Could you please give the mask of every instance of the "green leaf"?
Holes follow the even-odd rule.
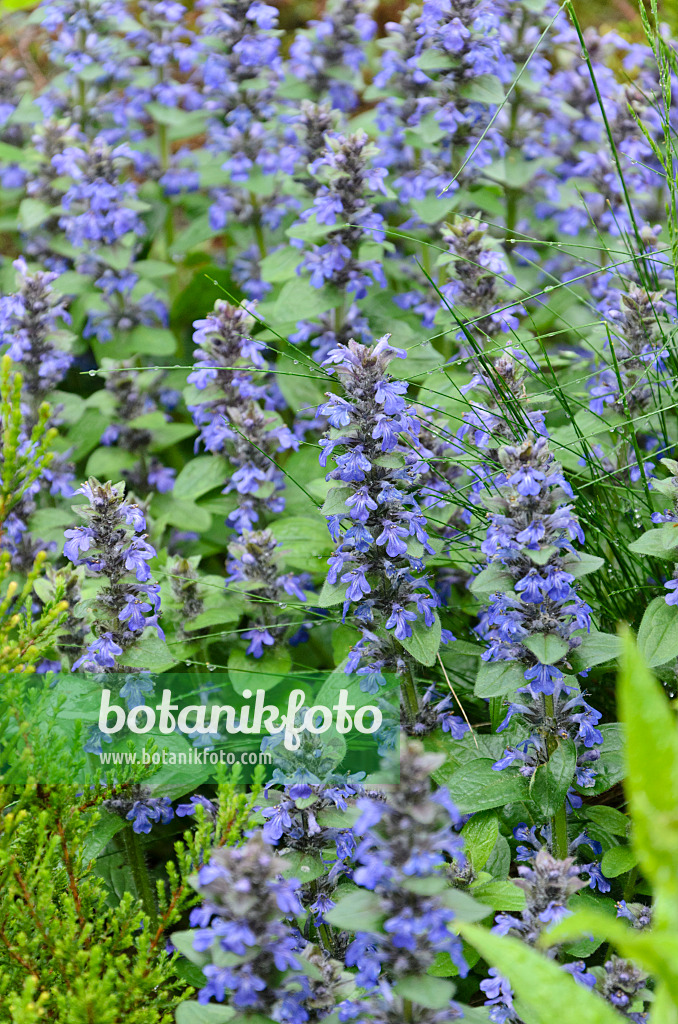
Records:
[[[174,354],[177,344],[174,334],[167,328],[139,325],[131,330],[128,335],[124,336],[120,345],[116,345],[116,357],[120,357],[140,353],[152,355],[167,356]]]
[[[323,515],[341,515],[348,516],[350,510],[346,505],[346,501],[354,492],[348,487],[341,487],[334,486],[329,491],[322,506],[321,511]]]
[[[581,645],[570,653],[569,661],[575,672],[580,672],[586,669],[618,658],[622,650],[622,644],[620,639],[617,635],[602,633],[592,630],[590,634],[583,636]]]
[[[648,669],[629,632],[624,636],[624,652],[619,677],[618,701],[627,736],[626,753],[628,769],[626,787],[633,824],[633,845],[637,852],[642,871],[655,886],[657,915],[671,918],[674,928],[678,928],[678,805],[675,798],[678,793],[678,736],[675,719],[663,691]]]
[[[529,557],[533,564],[541,566],[545,566],[555,553],[556,555],[559,550],[555,545],[547,545],[534,551],[528,548],[522,549],[525,556]]]
[[[411,637],[398,641],[405,648],[418,663],[428,666],[435,664],[441,640],[441,625],[440,620],[436,611],[433,626],[426,626],[422,618],[411,623],[412,633]]]
[[[625,873],[636,865],[638,857],[631,847],[618,845],[606,851],[602,857],[601,868],[604,875],[609,878],[614,878]]]
[[[589,796],[598,795],[608,790],[625,778],[626,769],[624,755],[624,737],[623,726],[619,723],[607,723],[599,727],[603,737],[603,742],[600,759],[594,763],[596,775],[594,786],[586,788],[577,787],[582,794]]]
[[[464,826],[462,830],[462,835],[464,839],[464,851],[476,873],[483,868],[498,838],[499,830],[498,818],[493,812],[485,811],[474,815]]]
[[[288,650],[284,648],[266,650],[261,658],[256,659],[236,647],[230,652],[228,660],[228,674],[235,691],[241,696],[246,688],[255,691],[256,689],[269,690],[279,683],[291,670],[291,656]]]
[[[527,647],[535,656],[541,664],[550,665],[560,661],[567,653],[569,649],[568,643],[556,635],[550,634],[539,634],[539,633],[522,640],[523,646]]]
[[[481,660],[474,689],[475,696],[486,698],[511,694],[520,686],[525,684],[524,673],[524,666],[517,662],[486,662]]]
[[[193,457],[182,469],[177,476],[172,493],[175,498],[179,499],[188,498],[194,500],[198,497],[218,487],[223,487],[228,477],[228,467],[226,461],[222,457],[214,455]]]
[[[272,283],[285,282],[297,276],[296,271],[300,261],[299,250],[287,245],[269,254],[261,262],[260,266],[262,279]]]
[[[285,283],[273,306],[271,320],[275,323],[286,323],[315,318],[320,314],[338,305],[338,297],[331,293],[331,289],[315,289],[308,280],[297,276]]]
[[[201,967],[210,962],[210,957],[208,953],[195,951],[193,947],[193,941],[196,933],[195,930],[185,930],[172,933],[172,942],[182,956],[186,957],[189,961]]]
[[[525,906],[525,893],[510,880],[493,880],[473,886],[472,894],[484,904],[497,911],[522,911]]]
[[[84,841],[82,851],[83,862],[86,864],[98,857],[103,851],[110,841],[126,824],[124,818],[117,814],[102,810],[100,819],[89,832]]]
[[[212,516],[208,510],[200,507],[192,501],[177,499],[172,492],[167,494],[155,496],[152,504],[154,513],[165,518],[168,523],[181,530],[194,531],[201,533],[208,531],[212,524]]]
[[[470,923],[482,920],[488,915],[490,908],[479,902],[475,897],[462,890],[453,888],[448,886],[438,897],[444,906],[452,910],[456,920]]]
[[[498,564],[492,563],[474,577],[469,587],[470,591],[479,597],[497,592],[513,591],[513,580],[505,570]]]
[[[117,447],[101,447],[92,452],[87,462],[85,473],[86,477],[94,476],[98,479],[107,480],[120,479],[123,471],[131,469],[137,463],[137,458],[133,453]]]
[[[548,762],[538,767],[531,779],[529,788],[530,796],[541,813],[545,818],[554,814],[562,804],[573,779],[576,766],[576,753],[574,742],[567,736],[561,740],[556,748],[551,754]]]
[[[25,198],[20,203],[18,215],[18,226],[21,230],[30,232],[45,222],[53,213],[53,209],[46,204],[38,200],[30,198]]]
[[[454,640],[447,648],[446,653],[452,655],[459,655],[473,657],[481,657],[485,650],[481,645],[475,644],[462,640]]]
[[[627,837],[629,831],[630,821],[628,817],[620,811],[614,808],[603,805],[597,806],[588,806],[583,809],[588,820],[603,828],[608,832],[615,836]]]
[[[566,570],[577,578],[587,575],[600,569],[606,562],[603,558],[589,554],[585,552],[578,552],[575,554],[570,553],[563,558],[563,566]]]
[[[558,1024],[621,1024],[621,1019],[613,1009],[597,995],[580,985],[556,963],[517,939],[507,936],[500,936],[474,925],[460,924],[459,931],[464,938],[479,951],[483,958],[509,980],[514,991],[534,1018],[535,1024],[553,1024],[556,1006]]]
[[[675,932],[662,929],[660,939],[655,928],[644,931],[635,930],[625,921],[598,909],[579,909],[548,930],[546,937],[549,943],[565,941],[593,934],[597,940],[604,940],[613,943],[622,955],[631,959],[667,983],[673,992],[678,991],[678,937]],[[663,1024],[666,1018],[656,1017],[657,1022]],[[674,1024],[675,1018],[668,1018]]]
[[[430,978],[457,978],[459,975],[459,969],[456,964],[453,964],[452,957],[449,952],[435,953],[435,958],[433,962],[426,973]],[[479,954],[464,942],[464,958],[468,967],[474,967],[478,962],[480,958]],[[464,1021],[466,1021],[466,1007],[464,1007]]]
[[[374,893],[367,890],[359,890],[340,897],[335,906],[325,915],[325,919],[335,927],[353,932],[360,931],[380,932],[384,914],[381,899]]]
[[[214,1004],[201,1004],[195,1001],[184,1001],[176,1007],[176,1024],[225,1024],[233,1021],[234,1011],[231,1007]],[[174,941],[174,934],[171,939]]]
[[[218,232],[210,226],[208,214],[197,217],[185,228],[178,233],[172,245],[172,252],[178,254],[185,254],[199,245],[203,242],[215,236]]]
[[[164,672],[178,663],[180,659],[176,657],[166,643],[154,634],[140,639],[120,657],[119,664],[140,669],[146,669],[152,672]]]
[[[317,607],[324,608],[331,607],[343,603],[348,588],[348,584],[331,584],[325,578],[320,594],[313,598],[313,602]]]
[[[663,665],[678,655],[678,607],[667,604],[664,597],[660,596],[652,601],[646,609],[641,622],[637,638],[638,650],[649,667]]]
[[[429,975],[413,975],[401,978],[394,986],[394,991],[403,998],[429,1009],[442,1009],[448,1005],[455,991],[453,983],[443,978]]]
[[[493,760],[484,758],[475,758],[456,770],[445,764],[433,775],[439,783],[447,786],[453,801],[462,813],[472,812],[499,807],[512,802],[521,801],[527,798],[527,781],[516,773],[507,771],[494,771],[492,767]]]
[[[676,547],[678,547],[678,524],[665,524],[660,528],[647,531],[628,546],[630,551],[641,554],[645,554],[667,559],[673,560],[676,555]]]
[[[153,434],[149,444],[149,451],[153,453],[164,451],[165,449],[174,447],[187,438],[193,436],[197,432],[197,428],[191,424],[172,422],[165,422],[153,429]]]
[[[468,83],[464,83],[459,90],[460,95],[474,102],[495,105],[503,104],[505,97],[505,91],[498,77],[491,74],[485,74],[472,77]]]
[[[324,518],[319,514],[311,516],[294,516],[276,519],[268,526],[271,532],[281,545],[281,553],[286,565],[307,571],[324,567],[327,558],[333,549],[333,543]]]

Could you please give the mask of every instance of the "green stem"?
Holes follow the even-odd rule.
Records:
[[[568,855],[569,848],[567,828],[567,814],[565,800],[551,818],[552,854],[559,859],[565,859]],[[544,695],[544,706],[546,718],[552,721],[555,717],[554,706],[554,700],[552,695]],[[557,741],[554,735],[549,732],[547,740],[547,748],[550,757],[557,746]]]
[[[79,114],[80,126],[83,131],[85,130],[86,115],[86,103],[87,89],[86,82],[77,76],[76,85],[76,95],[75,97],[76,105],[79,109]],[[86,46],[86,34],[84,29],[79,29],[77,35],[77,49],[81,52],[85,50]]]
[[[327,924],[323,923],[318,926],[318,931],[323,947],[328,954],[333,955],[334,949],[334,944],[332,940],[332,936],[329,928]]]
[[[145,911],[150,920],[152,929],[157,930],[158,922],[156,902],[152,888],[150,877],[138,835],[134,831],[132,825],[126,825],[122,832],[128,866],[131,871],[137,895],[141,901]]]
[[[413,1004],[411,1000],[407,999],[403,999],[403,1021],[407,1024],[413,1024],[415,1019],[414,1014]]]
[[[406,674],[401,683],[401,691],[407,719],[410,725],[415,723],[419,708],[416,686],[411,666],[408,662]]]
[[[157,130],[159,151],[161,168],[164,172],[168,170],[170,161],[170,151],[168,130],[167,125],[161,123],[157,123]],[[167,199],[164,227],[166,258],[170,260],[172,246],[174,239],[174,220],[173,209],[171,199]]]

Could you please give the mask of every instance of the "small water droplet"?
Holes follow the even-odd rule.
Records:
[[[207,668],[209,672],[213,672],[216,670],[216,666],[210,663],[206,663],[206,668]]]
[[[543,291],[546,293],[546,292],[550,292],[554,290],[556,286],[554,285],[549,285],[544,287]]]
[[[97,371],[92,369],[93,370],[88,371],[88,375],[91,377],[95,377],[97,375]]]
[[[281,609],[285,609],[287,608],[287,604],[285,603],[279,603],[278,607]]]
[[[582,50],[581,52],[580,50],[580,58],[583,60],[587,60],[588,56],[587,52]]]
[[[293,360],[293,365],[299,365],[299,361],[297,360]]]

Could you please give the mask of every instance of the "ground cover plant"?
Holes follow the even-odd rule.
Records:
[[[678,1022],[678,746],[674,710],[678,661],[678,232],[675,157],[678,66],[671,26],[652,2],[618,30],[583,27],[572,5],[551,0],[433,0],[388,9],[369,0],[331,0],[319,10],[247,0],[6,0],[0,25],[0,673],[0,1022],[176,1024],[380,1024]],[[306,731],[295,750],[272,738],[200,731],[198,712],[213,714],[220,680],[244,700],[256,689],[281,706],[298,690],[300,716],[340,698],[380,710],[368,768],[368,743]],[[235,762],[187,771],[109,754],[137,748],[131,727],[180,681],[198,702],[193,728],[173,723],[162,740],[178,753],[236,750]],[[89,686],[128,716],[119,737],[86,715]]]

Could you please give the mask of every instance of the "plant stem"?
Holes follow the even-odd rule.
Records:
[[[170,150],[168,130],[167,124],[156,122],[159,151],[160,163],[163,173],[168,170],[170,163]],[[164,224],[165,250],[165,256],[169,260],[172,254],[172,246],[174,239],[174,214],[171,199],[167,196]]]
[[[551,818],[551,838],[553,855],[559,859],[565,859],[568,855],[569,847],[567,829],[567,814],[565,800]],[[552,695],[544,695],[544,706],[547,719],[554,720],[554,700]],[[557,747],[557,741],[553,735],[549,733],[547,741],[547,748],[550,756]]]
[[[403,999],[403,1021],[407,1024],[413,1024],[414,1020],[414,1013],[412,1001],[408,999]]]
[[[419,708],[416,685],[413,675],[411,666],[408,661],[406,674],[401,683],[401,691],[407,719],[409,724],[414,724]]]
[[[144,909],[150,920],[152,929],[157,929],[158,923],[156,903],[147,866],[137,833],[134,832],[132,825],[126,825],[122,832],[127,862],[132,874],[137,895],[142,902]]]

